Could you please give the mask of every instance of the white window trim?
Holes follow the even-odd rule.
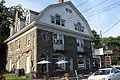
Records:
[[[26,35],[26,47],[29,47],[30,46],[30,33]],[[28,42],[29,41],[29,42]],[[29,43],[29,44],[28,44]]]
[[[15,41],[16,49],[16,51],[20,50],[20,40],[19,39]]]
[[[85,29],[84,28],[79,21],[77,24],[74,24],[75,28],[74,29],[81,32],[84,32]]]
[[[78,39],[77,37],[76,42],[79,43],[79,46],[76,47],[84,48],[84,40],[79,38]],[[81,45],[82,43],[83,47]]]
[[[56,23],[57,17],[56,16],[57,14],[54,16],[51,15],[51,24],[52,22],[53,21],[55,22],[53,24],[59,25],[57,24]],[[60,19],[57,20],[60,20],[60,26],[61,26],[65,27],[65,21],[65,20],[61,18],[61,16],[60,14]],[[58,15],[59,15],[59,14],[58,13]],[[52,20],[52,19],[53,19],[53,20]],[[63,25],[64,25],[64,26],[63,26]]]
[[[26,25],[30,24],[30,15],[29,13],[26,17],[26,23],[25,21]]]
[[[54,44],[63,45],[64,43],[64,35],[60,34],[56,34],[57,35],[57,39],[54,39],[54,36],[55,32],[53,35],[53,42]],[[57,42],[58,39],[59,41],[62,40],[62,44],[58,43]],[[63,39],[60,39],[60,35],[63,36],[61,38]]]

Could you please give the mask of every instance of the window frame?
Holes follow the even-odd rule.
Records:
[[[26,17],[26,25],[29,25],[30,23],[30,15],[29,13]]]
[[[76,37],[77,47],[83,48],[83,50],[85,45],[84,44],[84,39],[78,38],[77,38]],[[78,46],[78,44],[79,44],[79,45]]]
[[[77,22],[77,24],[74,24],[75,28],[75,30],[82,32],[84,32],[84,28],[86,28],[82,26],[80,22]]]
[[[64,44],[64,35],[60,34],[58,34],[54,33],[53,36],[53,43],[55,44],[59,44],[60,45]],[[56,39],[55,36],[54,35],[56,35]]]
[[[15,41],[16,49],[17,50],[21,49],[20,48],[20,39],[19,39]]]
[[[26,36],[26,46],[30,46],[30,34],[29,32]]]
[[[55,16],[52,16],[51,14],[51,23],[62,26],[65,26],[65,20],[61,18],[61,15],[59,14],[55,14]]]

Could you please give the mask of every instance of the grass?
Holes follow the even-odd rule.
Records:
[[[4,73],[5,79],[6,80],[31,80],[31,78],[30,77],[22,76],[19,77],[14,74],[10,73],[6,73],[5,75]]]

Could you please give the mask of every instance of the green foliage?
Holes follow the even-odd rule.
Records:
[[[32,80],[30,77],[22,76],[19,77],[14,74],[10,73],[7,73],[4,75],[6,80]]]
[[[120,55],[118,54],[113,55],[111,57],[112,61],[112,65],[120,65]]]
[[[6,2],[2,1],[0,3],[0,43],[4,43],[3,42],[9,35],[9,30],[10,32],[9,28],[10,22],[8,18],[9,17],[8,13],[9,13],[8,9],[5,5],[4,7],[4,3]]]
[[[102,47],[101,38],[100,37],[95,30],[92,30],[92,31],[94,37],[92,43],[94,44],[94,48],[97,49]]]
[[[5,6],[4,5],[5,1],[2,0],[0,3],[0,43],[4,43],[4,40],[6,40],[10,34],[10,30],[9,27],[11,23],[14,27],[15,15],[16,11],[20,12],[19,13],[19,16],[18,17],[22,20],[26,19],[25,18],[24,14],[25,16],[24,12],[25,13],[21,5],[13,6],[8,8]]]
[[[9,15],[11,16],[9,16],[11,20],[11,22],[14,22],[15,20],[15,15],[17,10],[19,12],[18,16],[21,20],[25,20],[25,12],[21,5],[20,4],[16,6],[12,6],[8,8],[9,12]]]
[[[105,45],[104,46],[106,50],[106,46],[108,50],[120,50],[120,36],[117,37],[111,37],[103,38],[102,41]],[[111,54],[112,64],[113,65],[120,65],[120,55],[118,54],[113,54],[112,56]]]
[[[111,37],[103,38],[102,41],[109,50],[120,50],[120,36],[116,37]]]

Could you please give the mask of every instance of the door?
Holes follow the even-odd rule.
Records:
[[[70,59],[70,72],[73,72],[73,59]]]
[[[12,69],[12,60],[10,60],[9,69],[10,72]]]
[[[26,59],[26,73],[29,74],[30,72],[30,57],[29,55]]]

